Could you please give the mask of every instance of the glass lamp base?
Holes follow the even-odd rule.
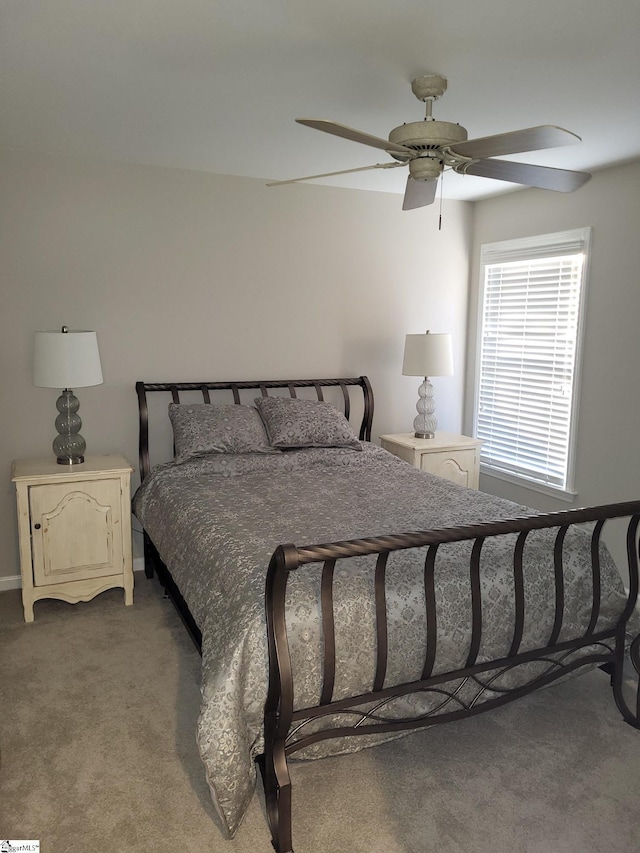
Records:
[[[53,441],[53,450],[56,455],[58,464],[65,465],[71,465],[83,463],[86,443],[79,431],[82,425],[81,419],[78,414],[79,402],[77,398],[70,389],[65,389],[56,401],[56,406],[59,413],[55,421],[56,428],[59,433]]]
[[[415,418],[413,423],[414,431],[414,437],[422,439],[434,439],[437,426],[437,420],[435,416],[434,389],[428,377],[425,377],[424,381],[420,386],[418,390],[419,397],[416,407],[418,414]]]

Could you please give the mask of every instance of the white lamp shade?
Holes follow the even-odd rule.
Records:
[[[402,374],[409,376],[419,376],[428,377],[453,375],[453,365],[451,335],[436,333],[406,335]]]
[[[102,384],[103,379],[96,332],[93,331],[69,330],[64,332],[60,331],[39,331],[35,333],[33,379],[35,386],[65,389],[71,389]]]

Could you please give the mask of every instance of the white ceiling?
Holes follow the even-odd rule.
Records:
[[[422,120],[424,107],[411,93],[410,80],[435,71],[448,77],[449,91],[434,106],[434,117],[463,124],[471,138],[547,123],[565,127],[583,138],[579,144],[511,159],[589,171],[640,157],[640,0],[392,0],[99,0],[2,0],[0,7],[0,146],[275,180],[387,162],[383,152],[294,124],[294,117],[329,118],[382,138],[399,123]],[[446,172],[443,185],[444,198],[477,199],[515,188],[510,184]],[[405,169],[371,171],[322,181],[333,185],[402,193],[406,177]],[[296,192],[291,186],[269,192]]]

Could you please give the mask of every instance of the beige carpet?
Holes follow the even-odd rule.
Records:
[[[83,605],[44,600],[35,604],[36,622],[23,624],[19,591],[0,594],[0,838],[40,840],[42,853],[102,853],[160,851],[187,853],[268,853],[271,849],[261,794],[256,795],[234,842],[224,841],[218,830],[193,736],[199,703],[199,658],[171,604],[163,598],[157,583],[136,575],[135,606],[124,608],[120,591],[110,591]],[[598,670],[477,718],[432,729],[356,755],[293,765],[295,853],[608,853],[640,850],[640,732],[623,723],[613,701],[606,676]]]

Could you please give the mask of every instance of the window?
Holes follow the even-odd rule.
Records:
[[[479,318],[479,351],[476,392],[474,434],[485,442],[481,451],[481,471],[569,499],[574,495],[573,462],[576,428],[582,318],[586,288],[586,273],[590,228],[484,245],[481,254],[481,294]]]

